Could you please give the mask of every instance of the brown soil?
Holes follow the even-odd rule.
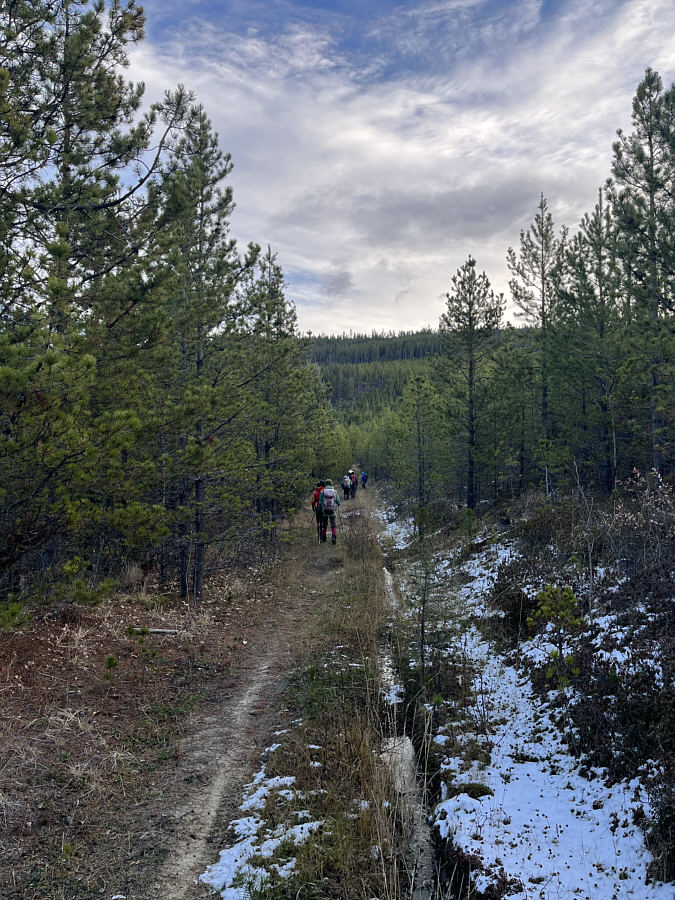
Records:
[[[315,562],[324,549],[313,546],[311,528],[292,529],[282,555],[264,571],[250,570],[211,579],[205,599],[196,609],[169,595],[123,596],[95,608],[60,607],[34,619],[22,632],[4,633],[0,640],[0,896],[5,900],[73,900],[79,898],[124,896],[128,900],[179,900],[215,896],[195,879],[215,860],[240,801],[243,787],[259,767],[260,753],[291,715],[283,704],[283,683],[302,649],[301,628],[321,581]],[[175,634],[129,632],[137,626],[175,630]]]

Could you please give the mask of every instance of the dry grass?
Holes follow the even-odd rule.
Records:
[[[350,516],[342,516],[337,547],[308,543],[302,553],[297,578],[316,592],[312,610],[303,627],[304,664],[291,676],[289,696],[293,711],[302,722],[280,739],[281,744],[267,764],[267,775],[295,775],[296,797],[284,802],[269,798],[265,813],[269,829],[285,822],[293,824],[296,810],[307,809],[311,818],[325,823],[325,828],[292,851],[297,860],[295,874],[287,881],[276,880],[251,897],[295,897],[300,890],[302,898],[337,898],[354,900],[376,896],[388,900],[406,895],[404,815],[388,769],[380,759],[384,730],[380,696],[378,653],[389,609],[384,582],[381,556],[374,534],[379,524],[370,519],[362,496],[349,505]],[[315,573],[310,583],[307,572]]]
[[[2,900],[75,900],[109,893],[145,852],[139,836],[156,828],[149,818],[154,798],[169,791],[181,768],[174,749],[187,712],[228,687],[261,627],[291,591],[313,598],[307,622],[294,622],[293,641],[306,657],[294,702],[315,704],[316,717],[288,738],[269,766],[292,771],[308,791],[321,785],[316,811],[331,827],[299,850],[298,867],[308,885],[317,884],[315,897],[400,897],[398,812],[392,796],[388,775],[378,761],[381,733],[376,655],[388,608],[382,576],[382,563],[367,515],[368,499],[362,493],[342,520],[337,546],[318,546],[306,510],[285,531],[284,557],[266,569],[260,565],[210,581],[208,598],[197,607],[146,583],[138,594],[128,590],[97,608],[65,607],[37,617],[23,630],[6,635],[0,647],[0,892]],[[174,629],[177,634],[159,635],[134,633],[137,627]],[[321,676],[313,682],[305,677],[313,664]],[[147,851],[161,861],[161,850],[154,841]],[[268,811],[271,818],[284,816],[283,806]],[[338,893],[324,894],[326,877]],[[151,870],[154,860],[145,855],[142,863]],[[321,753],[307,749],[310,744],[321,745]],[[376,859],[371,847],[382,848]]]
[[[168,790],[174,745],[188,710],[220,690],[273,604],[276,577],[271,569],[257,573],[252,584],[243,574],[229,578],[223,575],[208,584],[209,596],[201,606],[183,603],[174,595],[161,595],[150,586],[144,594],[123,593],[93,609],[65,604],[38,614],[20,631],[5,633],[0,644],[0,896],[5,900],[62,900],[96,896],[111,883],[119,883],[135,860],[131,837],[153,828],[143,820],[157,791]],[[175,629],[176,634],[138,636],[135,627]]]

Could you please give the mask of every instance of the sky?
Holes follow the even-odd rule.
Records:
[[[149,102],[181,83],[196,93],[235,166],[229,178],[236,201],[231,233],[242,243],[270,245],[285,273],[287,298],[295,304],[301,332],[329,333],[413,330],[438,324],[455,271],[472,255],[511,309],[506,254],[532,222],[543,192],[557,226],[575,227],[597,201],[597,191],[610,174],[613,142],[618,128],[630,131],[631,100],[647,66],[659,71],[667,87],[675,80],[675,4],[670,0],[428,0],[400,3],[377,0],[318,0],[144,0],[147,40],[131,52],[130,78],[144,81]]]

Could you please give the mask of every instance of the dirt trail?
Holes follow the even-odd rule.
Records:
[[[168,593],[123,594],[92,608],[76,605],[48,610],[0,643],[0,897],[15,900],[74,900],[83,896],[132,900],[196,900],[215,895],[196,878],[217,860],[231,820],[238,816],[244,787],[260,767],[261,752],[275,740],[274,732],[287,726],[293,714],[285,705],[286,680],[312,642],[317,623],[307,626],[328,575],[342,565],[342,547],[317,546],[307,510],[289,530],[283,548],[268,567],[236,570],[211,579],[202,609],[195,611]],[[142,634],[139,627],[158,628],[157,633]]]
[[[154,809],[147,810],[138,827],[146,829],[136,837],[147,850],[141,863],[131,872],[125,889],[119,891],[129,900],[188,900],[215,896],[213,891],[196,880],[208,865],[216,861],[230,820],[236,816],[244,787],[258,768],[260,752],[273,741],[273,732],[283,725],[288,712],[281,706],[284,678],[293,666],[300,643],[300,627],[313,596],[301,587],[302,596],[290,597],[274,622],[266,622],[251,643],[247,664],[240,664],[228,683],[232,692],[217,699],[215,713],[193,717],[185,726],[185,737],[181,740],[176,765]],[[165,858],[157,869],[157,855]]]

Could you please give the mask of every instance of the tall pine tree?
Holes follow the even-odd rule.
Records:
[[[521,231],[519,253],[509,247],[507,254],[507,263],[512,276],[509,284],[515,304],[518,309],[517,315],[528,325],[534,328],[539,361],[538,372],[540,388],[540,423],[547,482],[548,486],[548,449],[552,433],[549,406],[549,395],[551,339],[551,321],[561,274],[561,266],[566,239],[566,231],[557,236],[547,201],[542,193],[534,221],[527,231]]]
[[[613,147],[614,155],[609,190],[615,206],[621,242],[621,253],[631,330],[640,336],[640,347],[636,349],[647,372],[650,403],[651,460],[653,468],[661,472],[670,465],[671,452],[667,440],[669,420],[673,404],[672,381],[673,334],[672,322],[675,294],[675,92],[674,84],[666,94],[659,74],[648,68],[633,98],[632,117],[633,131],[628,135],[620,131]]]
[[[475,509],[478,499],[479,434],[485,398],[485,364],[499,327],[504,307],[503,296],[494,294],[485,272],[477,273],[475,258],[469,257],[452,278],[452,290],[447,295],[446,311],[441,317],[440,330],[445,352],[440,363],[449,385],[451,413],[466,448],[466,501],[468,508]]]

